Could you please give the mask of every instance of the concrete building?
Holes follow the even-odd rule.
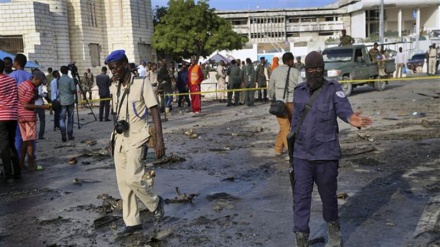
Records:
[[[6,3],[0,3],[0,49],[12,53],[24,53],[30,61],[37,61],[43,68],[52,67],[57,70],[60,66],[75,62],[80,76],[88,67],[97,75],[104,64],[105,57],[114,49],[125,49],[130,62],[138,63],[143,59],[150,61],[156,61],[156,55],[151,46],[153,31],[154,33],[151,0],[40,0],[36,1],[24,0],[12,0]]]
[[[304,55],[311,50],[321,50],[327,46],[338,44],[342,29],[347,29],[347,34],[355,38],[357,43],[367,43],[378,41],[379,31],[379,7],[382,0],[339,0],[334,3],[326,6],[315,8],[291,9],[254,10],[244,11],[217,11],[218,15],[228,20],[232,23],[234,31],[249,38],[248,49],[255,49],[252,45],[257,44],[257,51],[258,55],[269,53],[279,54],[285,51],[291,51],[296,55]],[[418,38],[418,34],[424,35],[423,39],[431,39],[436,42],[435,32],[430,31],[440,29],[440,0],[432,0],[416,1],[412,0],[384,0],[384,20],[385,42],[394,42],[398,41],[413,42]],[[425,50],[431,41],[419,43],[409,46],[411,50],[418,51]]]

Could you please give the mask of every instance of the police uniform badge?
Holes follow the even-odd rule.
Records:
[[[341,98],[345,98],[346,96],[344,92],[342,91],[338,91],[337,90],[336,95]]]

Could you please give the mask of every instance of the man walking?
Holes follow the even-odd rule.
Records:
[[[112,134],[112,146],[115,164],[116,176],[119,190],[123,203],[123,218],[126,228],[118,233],[118,237],[128,236],[143,229],[139,209],[137,203],[137,199],[143,202],[150,212],[153,212],[154,218],[156,224],[164,215],[164,202],[162,198],[153,192],[149,186],[142,179],[145,173],[144,165],[141,163],[141,159],[146,141],[150,138],[148,122],[148,110],[150,110],[156,134],[156,144],[155,148],[156,158],[161,159],[165,154],[165,150],[162,133],[162,127],[156,97],[148,78],[133,78],[128,68],[128,59],[125,54],[125,50],[116,50],[107,56],[105,61],[117,81],[117,89],[115,106],[116,112],[117,124]]]
[[[296,246],[301,247],[308,246],[308,239],[310,231],[309,226],[313,184],[317,184],[323,207],[323,217],[328,227],[328,242],[326,246],[341,247],[342,243],[338,212],[337,191],[337,181],[339,162],[341,152],[338,137],[338,117],[345,122],[356,127],[365,127],[372,124],[371,118],[360,116],[360,113],[353,113],[350,102],[337,81],[327,81],[324,77],[324,62],[321,53],[314,51],[306,56],[305,63],[307,80],[296,87],[294,93],[294,109],[291,130],[296,132],[296,141],[294,145],[293,160],[294,174],[294,230],[296,237]]]
[[[99,91],[99,95],[101,100],[99,106],[99,121],[103,121],[103,114],[105,118],[105,121],[112,121],[109,119],[110,105],[110,101],[108,100],[110,97],[110,92],[111,80],[109,76],[107,74],[107,67],[103,66],[101,70],[101,74],[96,77],[96,80]]]
[[[66,132],[69,140],[74,140],[73,132],[74,112],[74,106],[75,100],[74,96],[76,93],[76,87],[73,79],[68,76],[68,67],[63,65],[60,69],[62,75],[61,76],[58,81],[58,86],[59,100],[61,105],[60,120],[60,127],[62,139],[63,143],[67,141]],[[67,126],[66,123],[66,116],[67,118]]]
[[[277,156],[283,155],[283,149],[288,150],[287,137],[290,130],[290,125],[292,116],[293,106],[293,96],[294,88],[302,81],[300,73],[297,69],[293,67],[294,63],[294,55],[290,52],[286,52],[282,57],[283,65],[281,65],[274,70],[271,76],[269,83],[269,90],[268,94],[270,99],[283,100],[285,103],[287,110],[286,116],[282,117],[276,117],[279,125],[279,131],[276,137],[275,144],[275,152]],[[286,86],[286,80],[287,82],[287,89]]]

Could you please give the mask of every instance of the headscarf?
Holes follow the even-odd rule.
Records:
[[[318,52],[316,51],[312,51],[306,56],[305,61],[306,74],[307,82],[311,90],[312,91],[313,91],[319,88],[324,82],[324,63],[322,55]],[[319,71],[308,72],[308,68],[314,68],[312,69],[321,68],[321,71],[317,72]]]
[[[274,71],[279,65],[279,59],[278,57],[274,57],[272,62],[271,71]]]

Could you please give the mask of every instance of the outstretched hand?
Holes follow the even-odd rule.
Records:
[[[350,125],[351,125],[355,127],[365,127],[372,124],[373,121],[370,118],[366,117],[360,116],[361,112],[355,112],[350,116],[349,121]]]

